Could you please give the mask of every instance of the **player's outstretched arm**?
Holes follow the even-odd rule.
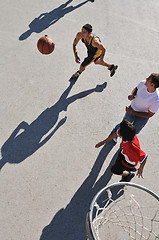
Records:
[[[110,135],[104,140],[100,142],[95,145],[95,148],[98,148],[108,142],[112,140],[117,137],[119,136],[115,133],[113,133]]]
[[[77,45],[82,36],[82,33],[80,32],[78,32],[74,40],[73,45],[73,50],[75,58],[75,62],[78,63],[80,63],[80,59],[77,52]]]

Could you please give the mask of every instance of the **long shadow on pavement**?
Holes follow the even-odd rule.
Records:
[[[70,0],[65,3],[54,9],[52,11],[40,14],[40,16],[34,19],[29,25],[29,30],[28,30],[22,34],[19,38],[19,40],[24,40],[28,38],[33,32],[38,33],[42,32],[43,31],[47,28],[54,24],[67,14],[82,6],[88,2],[90,1],[88,0],[87,0],[75,6],[70,6],[68,7],[66,6],[74,0]]]
[[[89,176],[85,180],[80,187],[76,192],[71,200],[64,210],[64,208],[59,210],[53,218],[49,225],[44,228],[41,235],[40,240],[58,240],[56,239],[65,240],[67,239],[72,240],[86,240],[86,228],[85,226],[86,214],[88,211],[92,200],[94,196],[99,190],[107,185],[111,178],[112,174],[110,170],[111,167],[114,163],[116,159],[118,152],[115,154],[113,158],[105,172],[100,179],[96,182],[98,175],[107,156],[116,143],[112,141],[107,143],[106,143],[100,152],[91,170]]]
[[[0,170],[7,162],[11,164],[17,164],[21,162],[31,155],[46,143],[55,133],[66,121],[66,116],[58,122],[59,114],[63,111],[67,111],[68,106],[72,103],[81,98],[83,98],[94,92],[102,92],[106,88],[107,84],[106,82],[93,88],[79,93],[67,98],[67,97],[71,90],[75,82],[75,81],[70,80],[70,83],[67,89],[63,93],[58,101],[51,107],[44,110],[30,125],[24,121],[19,124],[8,139],[3,145],[1,149],[2,158],[0,161]],[[24,131],[21,134],[20,131]]]

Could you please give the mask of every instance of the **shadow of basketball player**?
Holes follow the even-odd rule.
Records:
[[[30,29],[23,33],[19,38],[19,40],[24,40],[28,38],[33,32],[38,33],[42,32],[43,31],[47,28],[54,24],[63,17],[67,14],[71,12],[85,4],[90,0],[87,0],[75,6],[70,6],[68,7],[66,6],[74,0],[70,0],[49,12],[43,13],[38,17],[33,20],[29,25],[29,27]]]
[[[97,192],[107,185],[111,178],[112,174],[110,170],[116,159],[119,151],[119,149],[115,154],[106,170],[102,176],[101,176],[97,182],[97,178],[105,160],[107,156],[116,143],[112,140],[104,145],[97,158],[88,176],[76,192],[71,200],[66,207],[59,210],[53,218],[49,225],[45,227],[42,231],[42,236],[41,234],[40,240],[58,240],[56,239],[65,240],[67,239],[72,240],[86,240],[86,228],[85,224],[86,220],[86,215],[89,210],[90,204]],[[114,198],[117,198],[117,194],[114,193]],[[60,191],[66,191],[64,189]],[[71,179],[73,180],[74,175]]]
[[[70,83],[68,87],[61,96],[59,100],[51,107],[44,110],[30,125],[24,121],[18,125],[11,135],[1,148],[2,159],[0,161],[0,170],[6,163],[17,164],[21,162],[31,155],[47,142],[55,133],[66,121],[66,116],[58,122],[58,118],[61,111],[67,111],[68,106],[72,103],[81,98],[83,98],[94,92],[102,92],[106,87],[107,83],[106,82],[100,85],[98,85],[94,88],[79,93],[67,98],[67,97],[71,90],[75,82],[70,80]],[[23,132],[19,132],[23,130]]]

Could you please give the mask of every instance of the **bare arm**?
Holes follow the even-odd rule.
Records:
[[[137,88],[138,87],[134,88],[130,95],[129,94],[128,98],[130,101],[134,99],[136,95],[138,90]]]
[[[144,178],[143,177],[142,173],[143,175],[143,170],[146,163],[147,157],[143,163],[142,162],[138,170],[136,175],[140,178],[140,177]]]
[[[96,37],[93,41],[93,45],[99,49],[102,50],[101,56],[100,59],[103,60],[106,50],[106,49],[102,43],[98,41],[100,40],[97,38]]]
[[[78,32],[74,40],[73,45],[73,50],[75,58],[76,63],[80,63],[80,59],[77,52],[77,45],[82,36],[82,33],[80,32]]]
[[[152,111],[144,112],[140,112],[133,110],[134,109],[130,106],[128,107],[126,107],[126,111],[129,115],[130,114],[141,117],[148,118],[152,117],[155,113],[150,112]]]
[[[115,133],[113,133],[110,135],[104,140],[96,144],[95,147],[97,148],[112,140],[117,137],[119,136]]]

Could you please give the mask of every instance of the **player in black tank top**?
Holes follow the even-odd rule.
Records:
[[[99,38],[99,37],[92,33],[91,34],[91,38],[90,43],[87,43],[83,37],[82,40],[82,41],[85,45],[87,49],[88,55],[93,55],[94,56],[98,50],[98,48],[93,46],[92,43],[95,37],[96,39],[96,36],[99,40],[101,42]]]
[[[111,78],[115,73],[115,69],[116,70],[118,66],[113,64],[110,64],[105,61],[104,62],[105,49],[98,36],[92,33],[92,26],[89,24],[87,24],[83,26],[81,32],[78,32],[75,39],[73,43],[73,49],[76,63],[80,63],[80,59],[77,53],[77,45],[80,40],[84,43],[87,49],[88,56],[86,57],[82,63],[81,62],[80,68],[72,77],[73,79],[77,79],[79,76],[85,69],[89,64],[93,62],[100,65],[105,66],[110,70],[110,74]]]

